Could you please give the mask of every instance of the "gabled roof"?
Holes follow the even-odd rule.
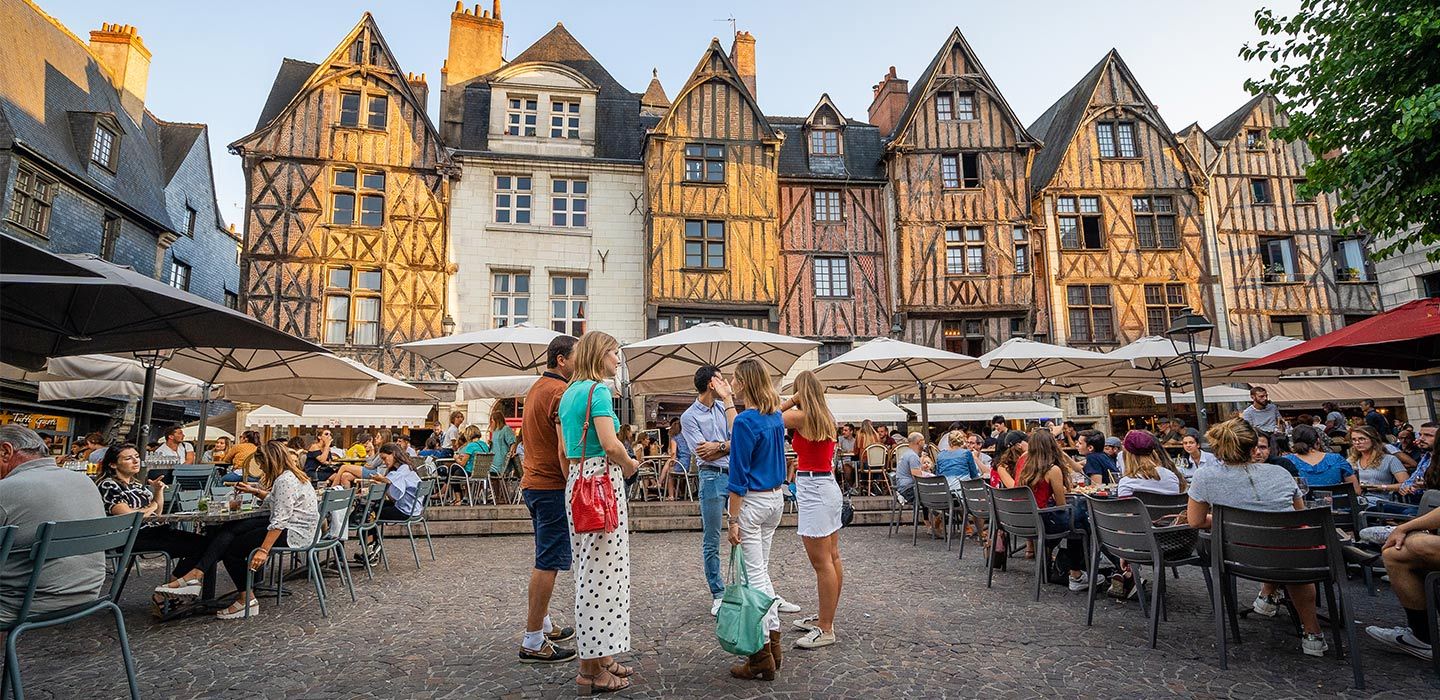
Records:
[[[468,151],[488,151],[488,134],[492,85],[498,73],[528,63],[555,64],[567,67],[581,74],[598,88],[596,99],[596,135],[595,154],[597,158],[639,161],[644,132],[640,117],[641,97],[623,87],[562,24],[558,24],[496,72],[470,83],[465,89],[460,149]]]
[[[284,58],[273,82],[271,89],[255,127],[256,132],[269,125],[284,109],[300,90],[308,79],[320,68],[320,64],[288,58]]]
[[[958,44],[967,57],[978,69],[983,82],[991,87],[1003,112],[1007,116],[1018,131],[1018,137],[1021,142],[1035,142],[1044,138],[1024,127],[1023,123],[1015,114],[984,66],[958,27],[953,28],[951,33],[914,85],[908,95],[905,107],[896,123],[894,130],[886,136],[889,141],[895,141],[910,124],[929,90],[941,65],[953,47]]]
[[[683,100],[684,96],[704,83],[717,80],[727,83],[734,87],[760,123],[765,137],[776,138],[777,132],[765,116],[749,89],[742,80],[735,65],[721,45],[718,38],[713,38],[685,84],[675,96],[673,103],[677,104]],[[658,124],[655,129],[662,130],[666,128],[674,112],[674,104]],[[718,58],[721,68],[720,73],[712,73],[707,70],[711,56]]]
[[[868,123],[847,119],[827,96],[823,94],[807,117],[766,116],[766,120],[785,137],[780,150],[777,171],[781,178],[828,179],[845,181],[864,180],[884,181],[885,177],[881,166],[884,146],[879,128]],[[816,156],[809,153],[807,131],[821,108],[828,105],[833,110],[839,121],[838,130],[841,134],[841,154],[837,156]]]
[[[1263,94],[1253,97],[1234,112],[1206,131],[1210,138],[1218,142],[1225,142],[1235,137],[1246,120],[1256,107],[1262,103],[1268,96]]]
[[[166,122],[157,120],[161,160],[165,182],[169,183],[183,164],[197,139],[204,133],[206,128],[204,124],[197,124],[174,122]]]

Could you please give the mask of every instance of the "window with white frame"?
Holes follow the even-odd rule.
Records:
[[[935,97],[936,115],[937,120],[942,121],[946,121],[954,119],[954,95],[950,92],[938,92]]]
[[[379,345],[382,278],[380,269],[341,266],[328,268],[327,273],[324,343],[334,345],[348,344],[372,346]]]
[[[816,257],[813,261],[813,273],[816,298],[842,298],[851,296],[848,263],[848,259],[844,257]]]
[[[188,291],[190,286],[191,270],[190,265],[179,261],[172,258],[170,269],[170,286],[183,291]]]
[[[523,272],[495,272],[492,276],[492,327],[498,328],[513,326],[529,321],[530,287],[530,274]]]
[[[1135,133],[1135,122],[1097,122],[1096,130],[1100,156],[1107,158],[1133,158],[1138,156]]]
[[[945,230],[946,260],[946,275],[979,275],[985,273],[985,240],[983,227],[950,227]]]
[[[532,198],[532,178],[528,175],[497,175],[495,179],[495,193],[494,222],[499,223],[530,224],[531,220]]]
[[[833,156],[839,154],[839,130],[832,128],[815,128],[810,131],[809,138],[809,151],[812,155]]]
[[[531,96],[508,96],[508,105],[506,115],[506,134],[513,136],[537,136],[538,108],[538,98]]]
[[[580,102],[576,100],[570,100],[552,99],[550,122],[550,138],[580,139]]]
[[[552,180],[551,204],[552,208],[552,226],[582,228],[587,227],[588,215],[588,181],[584,179],[557,178]]]
[[[583,275],[558,275],[551,275],[551,325],[553,331],[578,337],[585,332],[588,298],[588,278]]]
[[[814,220],[818,222],[838,222],[842,220],[840,191],[836,190],[814,190],[813,197]]]
[[[955,100],[954,119],[959,120],[972,120],[976,119],[975,103],[975,92],[960,92],[955,94]]]
[[[118,137],[115,132],[104,126],[97,125],[94,132],[91,154],[91,160],[97,164],[108,170],[114,170],[114,157],[115,143]]]

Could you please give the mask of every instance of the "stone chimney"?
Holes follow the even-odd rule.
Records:
[[[464,87],[479,78],[500,68],[503,64],[504,25],[501,16],[500,0],[494,0],[493,11],[483,10],[478,3],[472,10],[458,0],[451,17],[448,52],[442,71],[441,104],[441,136],[444,143],[453,147],[459,146],[464,106]]]
[[[104,23],[100,30],[91,31],[89,45],[91,51],[110,76],[111,82],[120,94],[122,106],[137,124],[142,122],[151,56],[134,26]]]
[[[889,71],[881,82],[872,87],[874,96],[868,111],[868,121],[880,128],[881,136],[890,134],[894,129],[908,101],[908,81],[897,77],[895,66],[890,66]]]
[[[753,97],[757,96],[756,87],[756,68],[755,49],[756,41],[752,34],[747,31],[737,31],[730,50],[730,58],[735,65],[741,78]]]
[[[424,73],[416,74],[407,72],[406,81],[412,91],[420,102],[422,111],[428,109],[428,82]]]

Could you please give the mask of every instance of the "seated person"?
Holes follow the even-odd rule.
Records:
[[[1176,418],[1161,422],[1161,427],[1157,437],[1162,444],[1173,444],[1180,443],[1187,433],[1182,419]]]
[[[378,454],[386,470],[384,474],[376,474],[373,480],[386,485],[386,497],[378,513],[378,519],[388,521],[403,521],[422,512],[424,505],[418,498],[419,478],[402,446],[392,443],[380,446]],[[376,534],[372,531],[367,534],[368,540],[362,544],[366,553],[357,556],[374,556],[377,544]]]
[[[432,458],[437,460],[447,456],[446,452],[440,448],[441,440],[440,433],[432,433],[425,442],[424,449],[419,451],[418,456],[424,458]]]
[[[1305,479],[1310,488],[1326,488],[1344,485],[1354,493],[1359,493],[1359,485],[1354,469],[1341,455],[1327,451],[1326,446],[1328,440],[1321,431],[1309,425],[1296,425],[1291,440],[1294,453],[1286,456],[1295,467],[1299,477]]]
[[[27,549],[35,542],[38,526],[48,521],[81,520],[105,517],[104,507],[96,486],[84,473],[61,468],[49,454],[40,435],[18,423],[0,424],[0,526],[16,525],[12,550],[7,560],[0,562],[0,626],[14,621],[33,570]],[[52,560],[43,566],[29,613],[43,613],[93,601],[99,596],[105,577],[105,555],[100,552]]]
[[[493,407],[490,418],[490,449],[491,459],[489,465],[489,471],[492,476],[499,476],[505,473],[509,462],[513,455],[511,450],[517,443],[516,435],[506,421],[504,402],[496,401]]]
[[[375,437],[367,432],[362,432],[358,437],[356,442],[345,452],[345,457],[349,459],[358,460],[367,459],[371,454],[375,446]]]
[[[991,456],[986,454],[982,451],[984,446],[984,440],[980,434],[976,433],[969,433],[965,439],[965,446],[970,452],[979,474],[983,478],[988,478],[990,473],[992,462]]]
[[[298,461],[278,442],[272,441],[259,448],[254,457],[262,473],[259,485],[239,482],[235,488],[264,500],[270,510],[269,519],[253,518],[234,522],[224,529],[230,539],[222,557],[222,562],[240,594],[231,606],[216,613],[218,619],[242,619],[248,611],[251,616],[259,615],[259,605],[253,591],[246,589],[246,570],[259,572],[268,559],[272,547],[303,547],[314,541],[316,530],[320,527],[317,497]]]
[[[1078,451],[1084,462],[1082,470],[1087,483],[1095,485],[1116,483],[1120,477],[1119,471],[1114,460],[1104,452],[1106,438],[1097,431],[1087,431],[1082,434],[1077,442]]]
[[[979,478],[980,474],[971,451],[965,444],[965,436],[961,430],[953,430],[945,436],[945,443],[949,448],[940,451],[934,468],[938,475],[946,477],[950,490],[956,494],[962,491],[962,480]]]
[[[215,439],[214,443],[208,454],[208,461],[213,463],[220,462],[225,454],[231,446],[230,438],[222,436]]]
[[[909,450],[901,450],[897,457],[894,484],[896,492],[908,503],[913,500],[915,492],[915,476],[923,476],[922,470],[921,455],[924,451],[924,438],[919,432],[909,434],[908,443]]]
[[[1257,442],[1253,462],[1274,464],[1285,469],[1294,476],[1298,476],[1293,463],[1276,452],[1280,442],[1288,441],[1285,437],[1257,431]]]
[[[1182,450],[1173,466],[1180,474],[1188,479],[1193,479],[1196,472],[1202,468],[1218,466],[1218,462],[1213,454],[1202,449],[1201,444],[1201,437],[1198,430],[1188,429],[1180,441]]]
[[[332,464],[334,456],[327,444],[321,437],[313,435],[301,436],[299,443],[305,445],[305,458],[303,470],[313,482],[327,480],[337,471]]]
[[[1405,613],[1407,626],[1388,628],[1370,626],[1365,629],[1371,637],[1395,651],[1404,652],[1428,662],[1433,658],[1435,640],[1430,636],[1429,621],[1436,611],[1428,610],[1423,583],[1428,574],[1440,570],[1440,536],[1434,533],[1440,526],[1440,509],[1435,509],[1424,515],[1400,524],[1387,536],[1382,553],[1390,584]]]
[[[1392,500],[1409,477],[1409,473],[1398,457],[1384,449],[1384,443],[1370,426],[1356,426],[1349,431],[1350,449],[1347,456],[1350,464],[1355,469],[1362,489],[1370,498],[1378,500]]]
[[[1156,438],[1146,430],[1131,430],[1122,441],[1124,460],[1124,471],[1118,482],[1117,495],[1121,497],[1131,496],[1136,492],[1146,492],[1164,494],[1180,494],[1185,490],[1186,482],[1176,471],[1163,461],[1160,454],[1161,448]]]
[[[259,477],[259,471],[251,462],[251,458],[260,445],[260,434],[256,431],[250,430],[242,433],[240,441],[226,451],[219,461],[231,465],[231,470],[223,476],[223,483],[234,483],[242,480],[257,481]]]

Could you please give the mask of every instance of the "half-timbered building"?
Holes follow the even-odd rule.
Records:
[[[231,151],[242,157],[247,189],[241,299],[246,311],[277,328],[312,340],[384,371],[411,378],[431,378],[415,356],[396,347],[401,343],[440,335],[446,314],[447,279],[450,272],[447,212],[452,165],[425,110],[426,78],[404,72],[368,12],[320,64],[285,58],[253,132],[231,144]]]
[[[982,354],[1014,335],[1044,334],[1048,325],[1045,299],[1037,291],[1037,237],[1033,235],[1027,170],[1039,143],[1021,123],[957,27],[953,30],[911,90],[892,70],[876,88],[868,118],[888,137],[885,160],[893,201],[893,283],[895,306],[906,340],[973,355]]]
[[[767,330],[778,329],[782,285],[778,277],[780,248],[777,168],[782,138],[755,103],[755,39],[747,32],[739,32],[729,56],[714,39],[647,138],[644,151],[647,318],[652,336],[711,320]]]
[[[878,127],[846,118],[825,94],[807,117],[767,117],[784,138],[778,166],[781,295],[780,302],[780,333],[820,340],[817,361],[824,362],[851,349],[854,340],[889,335],[891,310],[886,250],[885,179],[881,166],[882,144]]]
[[[1306,167],[1316,158],[1306,142],[1272,140],[1271,131],[1288,123],[1272,95],[1257,96],[1207,131],[1182,130],[1186,145],[1207,168],[1210,180],[1209,216],[1213,219],[1219,264],[1218,275],[1231,347],[1248,347],[1276,335],[1306,339],[1331,331],[1380,311],[1379,296],[1365,239],[1340,234],[1333,215],[1338,201],[1333,194],[1308,191],[1305,178]]]

